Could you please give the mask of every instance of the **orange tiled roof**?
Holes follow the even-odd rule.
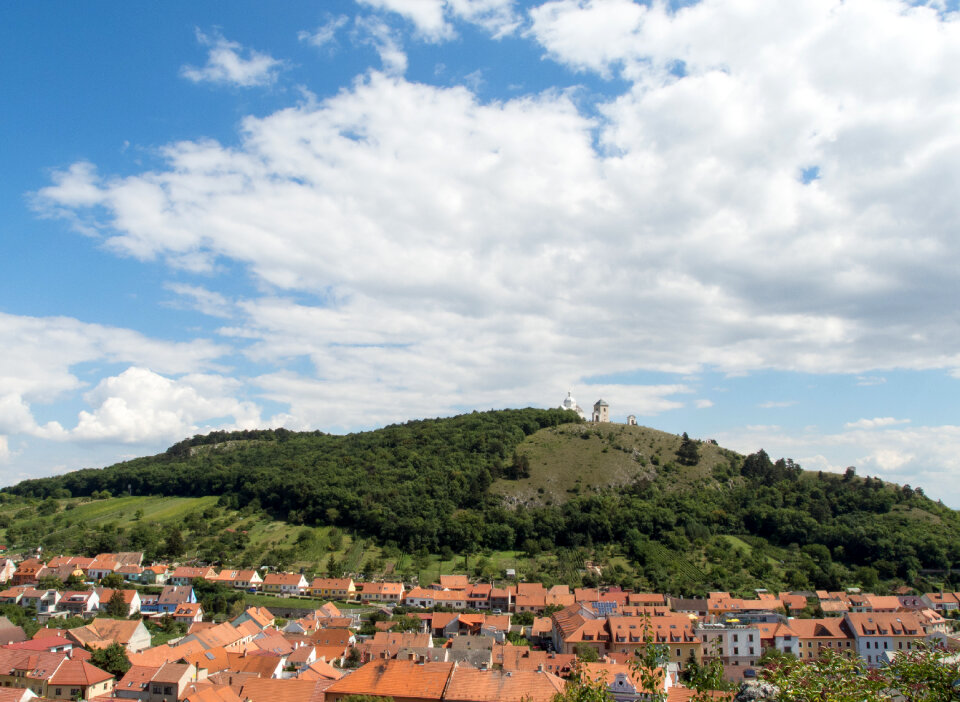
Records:
[[[320,680],[316,681],[296,679],[252,679],[244,681],[241,690],[242,699],[254,702],[323,702],[326,681]]]
[[[326,691],[327,695],[337,694],[350,695],[368,695],[382,697],[428,699],[441,700],[454,664],[445,662],[430,662],[419,664],[412,661],[392,660],[377,660],[366,664],[347,676],[333,683]]]
[[[565,682],[557,676],[546,672],[482,670],[463,666],[455,669],[447,685],[443,698],[451,702],[524,702],[551,702],[556,695],[564,690]]]
[[[64,686],[80,686],[97,684],[113,678],[113,675],[85,661],[77,660],[65,660],[49,680],[49,684]]]

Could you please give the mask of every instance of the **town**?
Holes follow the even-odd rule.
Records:
[[[505,702],[551,702],[574,670],[602,682],[615,702],[651,699],[653,692],[672,702],[688,701],[694,692],[684,684],[687,671],[718,660],[727,681],[738,683],[755,679],[765,660],[775,655],[813,661],[826,651],[879,669],[903,654],[931,645],[960,651],[955,618],[960,612],[960,593],[901,591],[881,596],[857,590],[766,593],[745,600],[720,591],[701,599],[631,591],[616,586],[584,588],[516,581],[506,574],[498,583],[473,582],[465,575],[442,575],[428,586],[394,581],[362,582],[351,577],[306,579],[304,574],[159,563],[144,565],[142,552],[4,560],[0,566],[0,605],[7,616],[0,618],[0,676],[5,700],[58,699],[223,702],[289,700],[339,700],[356,695],[391,698],[396,701]],[[284,607],[243,606],[226,616],[205,612],[200,594],[214,590],[274,596]],[[664,654],[655,675],[646,677],[636,662],[653,645]]]

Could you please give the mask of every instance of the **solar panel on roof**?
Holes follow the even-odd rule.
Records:
[[[609,601],[600,601],[592,603],[592,604],[598,613],[603,616],[609,615],[615,612],[617,608],[617,603]]]

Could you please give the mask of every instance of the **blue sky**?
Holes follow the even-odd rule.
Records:
[[[960,167],[960,31],[956,3],[902,3],[889,0],[644,4],[623,0],[364,0],[360,2],[218,3],[9,3],[0,8],[0,164],[0,335],[0,483],[158,452],[182,437],[219,428],[273,426],[341,432],[475,409],[557,405],[569,389],[585,408],[603,396],[617,421],[632,413],[645,425],[793,458],[809,469],[857,471],[924,488],[928,494],[960,508],[960,430],[955,411],[960,371],[960,318],[956,310]]]

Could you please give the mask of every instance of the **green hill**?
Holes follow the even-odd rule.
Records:
[[[879,590],[898,584],[952,583],[951,567],[960,561],[960,516],[914,490],[870,478],[805,472],[787,458],[773,462],[763,451],[745,457],[708,442],[697,442],[643,427],[582,423],[572,412],[527,409],[473,413],[445,419],[421,420],[345,436],[285,431],[219,432],[184,440],[160,455],[23,483],[3,490],[0,527],[11,544],[86,551],[142,548],[152,557],[193,557],[239,564],[299,565],[311,571],[425,574],[461,569],[489,578],[509,566],[529,577],[578,583],[593,580],[587,560],[602,566],[604,581],[698,595],[713,589],[837,588],[856,584]]]

